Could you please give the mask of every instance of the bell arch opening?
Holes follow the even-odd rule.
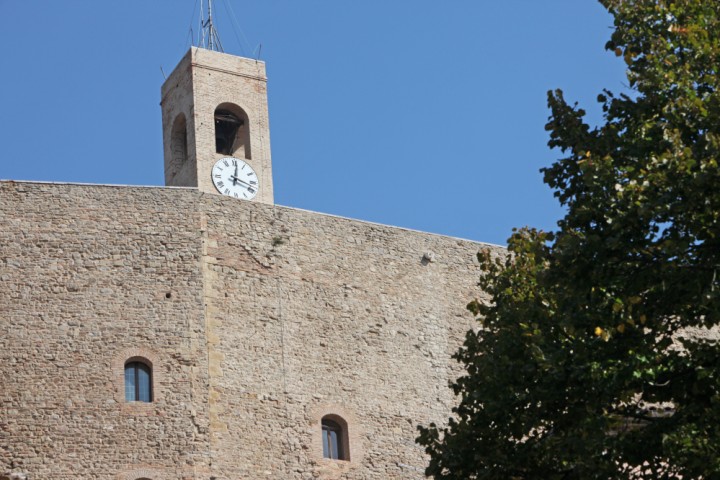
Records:
[[[216,152],[222,154],[247,159],[251,159],[249,121],[247,113],[237,105],[229,103],[222,103],[216,109],[214,113]]]
[[[187,128],[187,122],[184,113],[178,114],[173,123],[171,134],[171,146],[173,162],[178,168],[185,163],[188,157]]]

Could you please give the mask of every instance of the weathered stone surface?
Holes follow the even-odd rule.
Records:
[[[30,478],[151,479],[326,478],[369,479],[421,478],[426,458],[414,441],[418,423],[444,422],[454,401],[446,383],[460,372],[450,357],[474,322],[463,306],[478,295],[476,254],[482,244],[271,205],[239,201],[190,189],[0,182],[0,325],[0,375],[0,472],[23,472]],[[155,393],[152,404],[125,403],[123,391],[123,364],[136,356],[152,362]],[[319,419],[330,413],[349,423],[350,461],[323,460]]]

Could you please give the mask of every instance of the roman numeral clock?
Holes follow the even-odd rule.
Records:
[[[242,160],[231,157],[226,157],[217,161],[212,168],[211,173],[213,184],[219,193],[236,198],[240,198],[250,200],[255,197],[259,188],[259,181],[255,172],[247,163]]]

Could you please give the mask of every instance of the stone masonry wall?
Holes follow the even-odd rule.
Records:
[[[28,472],[28,479],[89,479],[140,478],[208,478],[197,474],[207,466],[208,437],[207,402],[207,364],[202,298],[201,239],[195,194],[173,189],[82,186],[1,182],[0,189],[0,378],[0,471]],[[152,361],[157,401],[151,404],[126,404],[123,392],[123,363],[130,357],[141,357]],[[142,472],[146,475],[132,476],[131,472]]]
[[[0,471],[23,471],[33,479],[75,477],[80,472],[84,478],[301,479],[420,479],[427,459],[414,441],[417,423],[445,422],[455,401],[446,384],[460,372],[450,357],[474,322],[463,306],[478,295],[476,254],[483,244],[265,204],[246,202],[186,189],[59,185],[0,182],[0,271],[1,373]],[[159,397],[151,405],[124,404],[121,391],[123,361],[137,355],[152,361]],[[330,413],[348,423],[350,461],[323,460],[320,418]],[[434,262],[423,257],[432,251]]]
[[[474,322],[464,306],[479,293],[476,287],[479,271],[474,256],[481,246],[476,243],[280,207],[265,206],[216,197],[206,199],[209,242],[207,252],[208,320],[214,334],[211,344],[211,432],[218,478],[331,478],[368,479],[421,478],[427,458],[414,442],[418,423],[446,421],[454,400],[446,384],[459,373],[450,357]],[[351,462],[323,461],[319,421],[324,414],[337,414],[349,422]],[[434,263],[423,259],[427,251],[436,254]]]

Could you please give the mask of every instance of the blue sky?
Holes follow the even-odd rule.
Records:
[[[538,170],[560,156],[546,147],[546,90],[561,88],[569,101],[579,101],[594,122],[601,118],[595,97],[604,88],[625,92],[624,64],[603,48],[611,33],[612,19],[595,0],[364,0],[216,0],[216,22],[226,52],[253,57],[261,44],[260,58],[267,62],[275,197],[277,204],[503,245],[514,227],[529,225],[551,230],[562,213]],[[190,45],[190,27],[197,33],[197,0],[155,0],[128,2],[85,0],[0,0],[0,41],[4,46],[0,82],[0,179],[151,185],[163,185],[160,102],[161,67],[168,75]]]

